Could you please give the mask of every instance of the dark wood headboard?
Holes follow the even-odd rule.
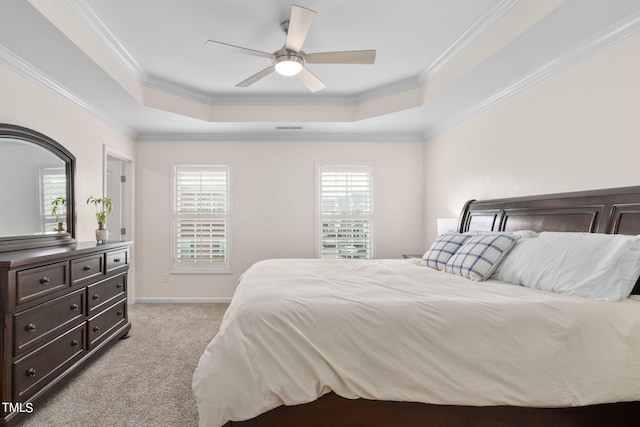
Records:
[[[636,235],[640,234],[640,186],[565,193],[479,201],[471,200],[466,203],[460,215],[458,228],[460,232],[471,231],[510,231],[521,230],[582,232]]]
[[[640,186],[629,187],[513,198],[478,201],[473,199],[466,203],[460,215],[458,227],[460,232],[471,231],[514,231],[519,230],[581,232],[636,235],[640,234]],[[631,294],[640,294],[640,277]]]

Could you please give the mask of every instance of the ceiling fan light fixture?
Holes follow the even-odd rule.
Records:
[[[273,61],[274,61],[275,70],[281,75],[286,76],[294,76],[298,74],[302,69],[304,62],[303,58],[294,54],[288,53],[287,54],[275,57]]]
[[[237,46],[211,40],[207,41],[206,45],[212,47],[249,55],[268,58],[272,61],[272,65],[264,69],[235,85],[237,87],[247,87],[275,72],[283,76],[298,76],[311,92],[316,92],[325,88],[325,84],[308,69],[304,66],[307,62],[317,64],[371,64],[375,62],[376,50],[341,51],[306,54],[302,48],[316,15],[315,11],[293,4],[291,11],[290,19],[281,23],[281,28],[285,35],[285,44],[278,50],[272,53]]]

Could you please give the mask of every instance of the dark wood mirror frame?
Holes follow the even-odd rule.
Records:
[[[0,252],[71,244],[75,243],[75,200],[74,196],[75,158],[69,151],[56,141],[45,135],[28,128],[7,124],[0,124],[0,138],[12,138],[37,145],[51,152],[65,163],[66,181],[67,210],[66,219],[66,231],[52,234],[21,235],[0,237]]]

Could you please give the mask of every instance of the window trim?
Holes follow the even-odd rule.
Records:
[[[171,172],[171,222],[170,271],[171,274],[232,274],[232,237],[233,227],[232,220],[233,216],[232,211],[233,204],[232,197],[232,175],[233,171],[230,163],[220,162],[173,162]],[[208,264],[202,263],[185,264],[177,262],[175,254],[177,239],[176,227],[177,227],[176,215],[177,201],[176,181],[178,168],[183,166],[194,167],[218,167],[226,169],[226,182],[227,200],[225,224],[226,224],[225,261],[216,265],[218,263],[212,263]]]
[[[376,192],[375,177],[375,162],[316,162],[316,185],[315,202],[316,206],[315,210],[316,214],[315,223],[315,248],[316,258],[322,259],[323,251],[323,229],[322,222],[323,218],[322,207],[322,171],[333,169],[341,171],[349,171],[349,169],[356,171],[361,171],[365,170],[369,173],[370,181],[370,186],[371,210],[368,217],[369,221],[369,233],[370,255],[369,259],[373,259],[376,257],[375,222],[376,213],[375,196]]]

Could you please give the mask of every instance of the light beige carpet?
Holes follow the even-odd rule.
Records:
[[[129,317],[132,324],[130,338],[119,341],[101,357],[92,363],[61,390],[40,406],[36,406],[33,413],[18,426],[22,427],[109,427],[113,426],[140,427],[186,427],[197,426],[198,416],[191,389],[192,376],[202,351],[217,332],[227,304],[136,304],[129,307]]]

